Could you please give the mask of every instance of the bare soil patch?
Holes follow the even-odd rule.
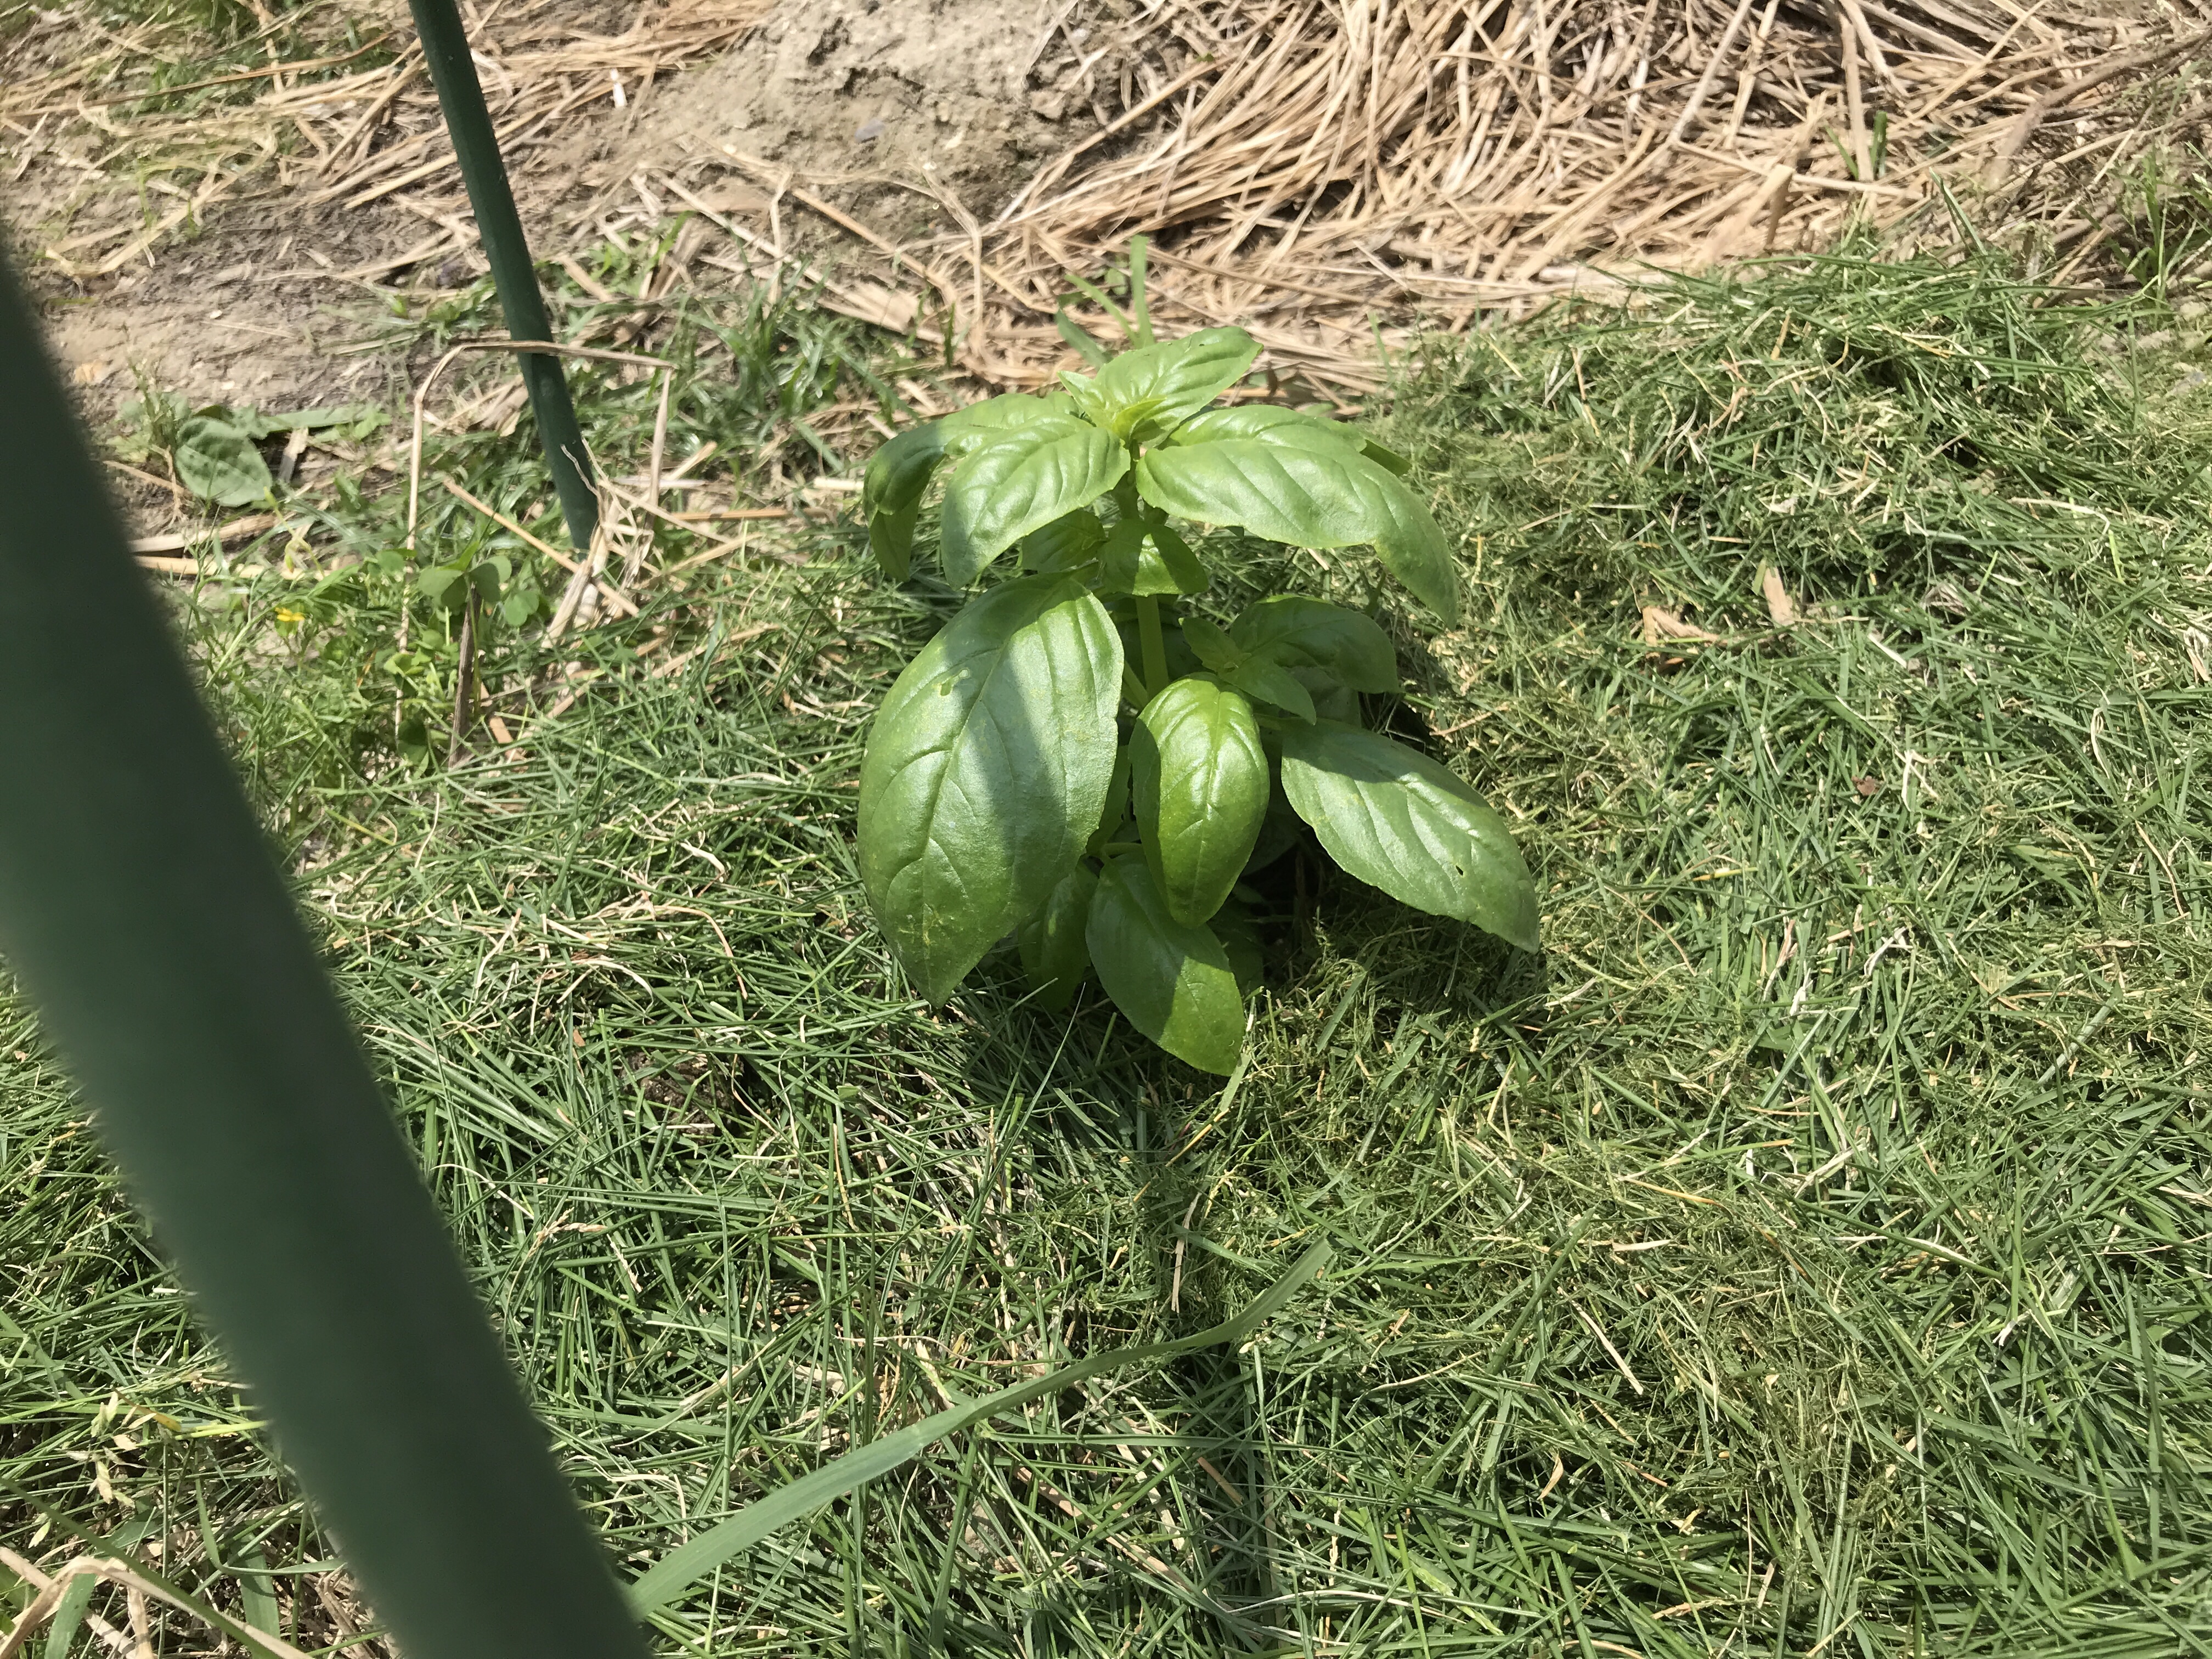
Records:
[[[678,95],[655,102],[611,161],[610,172],[623,174],[738,152],[803,177],[866,185],[872,175],[893,177],[949,193],[974,215],[994,217],[1042,163],[1066,147],[1070,130],[1090,131],[1091,112],[1034,92],[1030,76],[1051,18],[1041,0],[782,0],[738,50],[686,79]]]

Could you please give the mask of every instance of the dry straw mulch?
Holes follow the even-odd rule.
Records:
[[[365,281],[476,248],[476,238],[419,47],[398,9],[380,25],[325,2],[274,15],[254,43],[266,46],[269,63],[190,82],[163,75],[166,54],[191,46],[187,26],[173,23],[118,33],[77,9],[42,13],[32,37],[10,47],[15,61],[40,55],[37,29],[58,36],[58,66],[0,86],[0,149],[15,155],[15,179],[43,161],[56,184],[44,193],[40,217],[67,227],[38,250],[65,275],[80,280],[112,276],[138,262],[152,264],[159,246],[226,199],[283,192],[296,206],[340,216],[388,198],[423,222],[419,242],[338,274]],[[771,0],[672,0],[641,9],[620,34],[580,30],[539,0],[536,3],[471,9],[479,76],[511,173],[525,175],[583,110],[625,103],[669,75],[734,45],[766,11]],[[329,52],[301,58],[298,49],[319,29],[331,37]],[[352,61],[380,58],[374,65],[346,73]]]
[[[1176,325],[1237,320],[1258,333],[1277,372],[1355,396],[1380,383],[1376,358],[1415,316],[1452,325],[1615,283],[1648,264],[1691,269],[1743,254],[1825,246],[1855,214],[1889,222],[1939,208],[1946,191],[1985,227],[2036,223],[2055,252],[2045,269],[2059,283],[2094,249],[2118,176],[2151,144],[2169,142],[2206,115],[2189,69],[2212,34],[2169,13],[2138,21],[2056,10],[2040,0],[1066,0],[1037,40],[1030,82],[1039,109],[1089,111],[1097,123],[988,220],[935,176],[809,178],[734,152],[714,158],[738,178],[636,176],[646,217],[689,210],[738,245],[717,256],[685,241],[669,280],[692,258],[819,280],[830,306],[931,338],[950,330],[966,369],[994,386],[1036,385],[1071,358],[1054,324],[1072,272],[1096,272],[1139,231],[1153,238],[1153,295]],[[69,38],[51,69],[0,86],[0,152],[42,171],[47,258],[84,282],[132,269],[223,200],[274,191],[337,221],[380,202],[406,210],[419,228],[340,261],[310,244],[299,251],[337,276],[367,282],[475,252],[475,237],[420,58],[396,7],[380,24],[323,0],[270,22],[269,61],[149,99],[162,42],[114,32],[82,11],[46,12],[10,58],[35,58],[39,29]],[[479,67],[512,169],[551,173],[575,118],[739,43],[770,0],[664,0],[611,36],[574,27],[552,0],[477,10]],[[893,183],[926,193],[957,230],[930,244],[900,245],[857,216],[841,185]],[[786,233],[793,213],[840,228],[884,281],[802,265]]]
[[[2208,46],[2208,33],[2167,20],[2136,22],[2005,0],[1143,0],[1125,16],[1095,5],[1057,21],[1038,57],[1054,96],[1089,98],[1113,124],[1048,165],[986,236],[1007,373],[1039,366],[1055,342],[1036,319],[1064,290],[1063,270],[1092,269],[1136,230],[1154,234],[1162,286],[1194,319],[1247,321],[1285,362],[1302,361],[1351,386],[1366,382],[1373,317],[1408,305],[1463,323],[1479,308],[1518,308],[1645,263],[1692,270],[1729,257],[1826,246],[1855,212],[1887,222],[1936,204],[1947,187],[1987,223],[2035,217],[2060,245],[2095,246],[2081,207],[2149,142],[2204,113],[2175,70]]]
[[[2212,112],[2192,88],[2191,59],[2212,54],[2212,33],[2168,17],[2134,21],[1998,0],[1071,0],[1039,40],[1032,80],[1040,108],[1091,110],[1098,127],[1047,164],[1000,215],[981,224],[939,179],[804,179],[732,150],[723,156],[757,196],[732,212],[738,238],[783,260],[777,207],[807,209],[898,256],[922,282],[903,293],[833,283],[832,305],[894,325],[953,326],[967,369],[996,386],[1037,385],[1073,360],[1054,325],[1072,272],[1095,274],[1140,231],[1152,238],[1153,297],[1181,325],[1239,321],[1260,337],[1275,370],[1355,397],[1380,385],[1377,349],[1404,342],[1413,317],[1463,326],[1480,312],[1518,312],[1563,295],[1611,289],[1650,266],[1692,270],[1732,257],[1826,247],[1856,215],[1884,223],[1942,212],[1945,198],[1986,229],[2039,228],[2050,279],[2063,285],[2092,252],[2124,169]],[[938,198],[962,228],[932,245],[899,248],[823,199],[825,188],[902,181]]]

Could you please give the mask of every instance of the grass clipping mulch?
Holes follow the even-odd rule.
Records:
[[[1003,379],[1043,368],[1058,340],[1035,319],[1061,295],[1064,271],[1092,270],[1136,231],[1157,236],[1165,293],[1193,318],[1253,325],[1284,364],[1303,364],[1355,389],[1373,384],[1371,315],[1411,304],[1463,323],[1479,308],[1514,307],[1603,279],[1586,262],[1696,269],[1727,257],[1827,246],[1856,212],[1888,222],[1939,203],[1946,185],[1996,222],[2032,218],[2069,243],[2094,227],[2081,206],[2145,144],[2197,113],[2141,97],[2141,88],[2206,44],[2206,35],[1967,0],[1839,0],[1832,7],[1740,0],[1731,9],[1696,0],[1168,0],[1122,20],[1092,6],[1062,19],[1039,50],[1048,97],[1088,95],[1109,124],[1048,164],[991,228],[988,247],[1007,313],[986,332]]]
[[[392,757],[393,694],[443,717],[455,641],[404,568],[362,556],[403,543],[405,492],[338,488],[248,549],[175,611],[409,1138],[617,1571],[627,1579],[749,1501],[842,1452],[1048,1366],[1201,1328],[1239,1308],[1320,1237],[1338,1249],[1326,1280],[1240,1348],[1095,1380],[929,1455],[747,1553],[660,1618],[665,1655],[1312,1656],[1312,1659],[2170,1659],[2211,1643],[2212,1131],[2200,1077],[2212,1043],[2212,819],[2197,781],[2212,728],[2211,388],[2161,398],[2107,349],[2156,310],[2055,305],[1996,255],[1877,261],[1846,254],[1669,281],[1638,309],[1588,304],[1431,348],[1397,390],[1386,437],[1434,487],[1468,623],[1437,633],[1360,561],[1224,540],[1209,617],[1285,588],[1372,610],[1395,634],[1407,692],[1366,712],[1455,768],[1504,813],[1544,891],[1540,957],[1404,908],[1299,853],[1259,873],[1271,966],[1240,1082],[1224,1089],[1133,1041],[1101,998],[1046,1015],[1002,954],[934,1012],[914,997],[866,912],[853,870],[851,787],[876,701],[958,596],[875,575],[854,522],[767,521],[747,551],[664,539],[618,609],[560,635],[491,626],[478,664],[488,714],[453,767]],[[254,1431],[258,1416],[139,1228],[29,1010],[0,975],[0,1540],[53,1571],[94,1538],[307,1649],[364,1652],[313,1516]],[[673,386],[572,362],[583,433],[612,477],[720,441],[799,459],[860,376],[920,373],[794,289],[686,308],[653,343]],[[423,470],[535,532],[555,532],[532,433],[429,429]],[[424,491],[418,547],[488,548],[488,516],[445,488]],[[204,1632],[155,1604],[145,1638],[161,1654],[205,1650]],[[1656,610],[1702,637],[1639,638]]]

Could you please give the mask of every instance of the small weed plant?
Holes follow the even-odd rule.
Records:
[[[1441,764],[1361,724],[1358,695],[1400,689],[1395,652],[1382,627],[1361,612],[1296,594],[1262,597],[1223,627],[1188,605],[1211,586],[1208,570],[1176,523],[1223,527],[1304,549],[1370,544],[1387,570],[1445,621],[1455,617],[1455,586],[1443,536],[1396,456],[1347,426],[1283,406],[1216,404],[1251,370],[1257,343],[1232,326],[1155,343],[1136,287],[1131,349],[1111,357],[1080,335],[1095,374],[1063,374],[1061,390],[999,397],[897,435],[872,459],[862,498],[872,547],[888,577],[905,580],[925,492],[944,469],[939,557],[945,579],[964,589],[1011,551],[1021,573],[974,598],[905,669],[881,705],[862,765],[858,824],[862,878],[878,922],[928,1001],[939,1003],[1010,930],[1039,1002],[1056,1010],[1094,973],[1119,1010],[1146,1036],[1192,1066],[1224,1075],[1236,1066],[1261,962],[1243,878],[1288,851],[1302,818],[1342,868],[1411,906],[1473,923],[1527,950],[1537,944],[1535,890],[1506,826],[1468,785]]]

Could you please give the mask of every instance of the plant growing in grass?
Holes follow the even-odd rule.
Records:
[[[1394,648],[1370,617],[1306,597],[1267,596],[1221,626],[1188,604],[1209,586],[1208,571],[1175,523],[1237,526],[1264,539],[1313,549],[1370,544],[1386,569],[1445,621],[1455,617],[1455,588],[1443,538],[1397,457],[1346,426],[1275,405],[1211,406],[1249,370],[1258,347],[1243,330],[1223,327],[1155,344],[1143,312],[1139,265],[1127,352],[1085,351],[1097,370],[1045,395],[1005,395],[902,434],[878,449],[866,471],[863,502],[872,547],[888,576],[904,580],[925,490],[946,469],[938,557],[946,578],[963,588],[1012,551],[1022,573],[973,599],[902,672],[879,710],[860,777],[860,873],[878,922],[929,1001],[939,1002],[1009,930],[1041,1002],[1063,1007],[1091,972],[1135,1027],[1180,1059],[1217,1073],[1232,1070],[1244,1033],[1243,994],[1257,979],[1257,939],[1239,887],[1244,875],[1288,850],[1296,815],[1345,870],[1415,908],[1472,922],[1525,949],[1537,943],[1534,888],[1504,823],[1465,782],[1433,760],[1361,726],[1358,695],[1399,689]]]

